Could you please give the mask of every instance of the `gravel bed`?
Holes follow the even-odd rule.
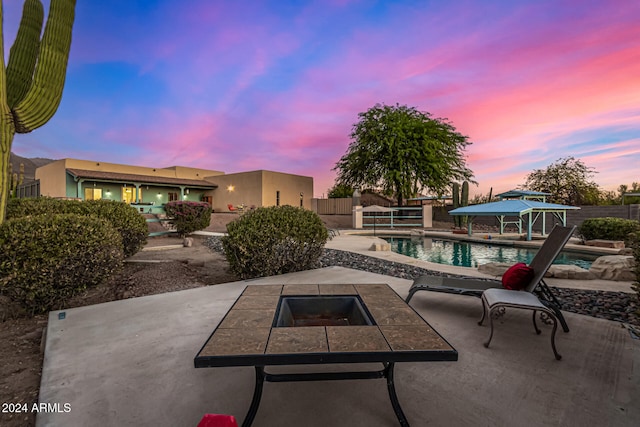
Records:
[[[640,307],[638,295],[630,293],[573,289],[553,287],[554,293],[562,305],[562,310],[575,313],[627,323],[640,328]],[[383,260],[351,252],[329,249],[325,249],[320,261],[321,267],[338,266],[412,280],[423,274],[447,276],[451,275],[405,264]],[[207,239],[204,244],[213,251],[222,252],[222,246],[220,237],[215,236]]]

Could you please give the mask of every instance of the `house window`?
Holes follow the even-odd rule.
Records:
[[[176,192],[169,192],[168,195],[169,201],[177,201],[178,199],[178,193]]]
[[[276,191],[276,206],[280,206],[280,191]]]
[[[300,194],[300,207],[303,207],[303,197],[304,193],[302,191]]]
[[[89,188],[85,188],[84,195],[84,199],[87,200],[95,200],[102,199],[102,189],[100,188],[91,187]]]

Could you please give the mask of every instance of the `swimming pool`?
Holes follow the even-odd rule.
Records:
[[[448,265],[468,267],[474,267],[491,262],[508,263],[523,262],[529,264],[538,250],[504,245],[479,243],[462,241],[452,241],[434,238],[420,237],[381,237],[391,244],[391,251],[404,255],[423,260]],[[561,252],[554,263],[576,265],[587,270],[598,256],[567,252]]]

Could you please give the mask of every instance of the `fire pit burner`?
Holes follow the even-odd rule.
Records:
[[[333,326],[375,325],[358,296],[285,296],[280,298],[273,327]]]

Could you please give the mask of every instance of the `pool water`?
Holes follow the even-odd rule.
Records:
[[[478,243],[462,241],[451,241],[431,238],[415,237],[381,237],[389,243],[392,251],[400,254],[427,261],[454,266],[473,267],[491,262],[508,263],[514,264],[518,262],[529,264],[537,252],[537,249],[530,249],[503,245]],[[597,257],[593,255],[561,252],[553,264],[576,265],[587,270]]]

